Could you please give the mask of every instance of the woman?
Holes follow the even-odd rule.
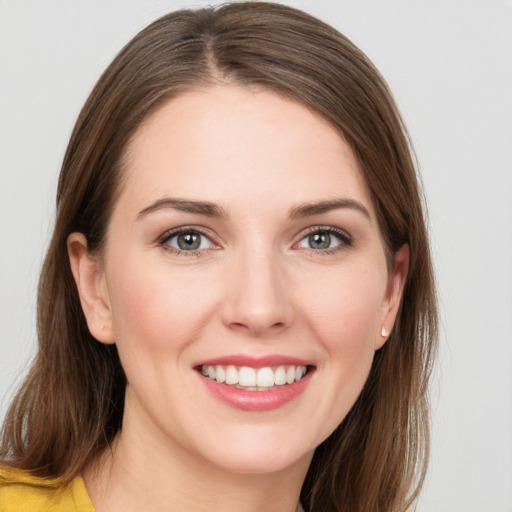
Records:
[[[436,338],[436,310],[429,251],[416,175],[405,130],[385,83],[368,59],[336,30],[299,11],[279,5],[247,2],[213,9],[175,12],[153,23],[131,41],[103,74],[82,110],[70,141],[59,180],[56,225],[39,285],[39,353],[5,420],[1,450],[0,499],[2,510],[217,510],[405,511],[418,495],[428,456],[427,385]]]

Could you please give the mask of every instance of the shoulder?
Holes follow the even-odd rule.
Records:
[[[77,477],[65,486],[59,479],[46,479],[35,477],[24,471],[3,466],[0,466],[0,512],[95,512],[81,478]]]

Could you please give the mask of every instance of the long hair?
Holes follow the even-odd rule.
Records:
[[[410,265],[400,310],[390,338],[376,354],[365,388],[340,426],[316,450],[300,496],[306,511],[404,512],[416,498],[425,475],[429,440],[427,387],[437,340],[436,298],[421,193],[407,133],[385,82],[366,56],[345,37],[326,24],[298,10],[273,3],[245,2],[204,9],[176,11],[159,19],[142,31],[122,50],[100,78],[79,115],[66,152],[58,184],[56,224],[41,275],[38,293],[38,352],[27,378],[11,405],[4,423],[0,461],[45,477],[60,477],[65,483],[78,474],[83,465],[110,444],[121,428],[126,380],[115,346],[99,343],[89,334],[70,269],[66,241],[71,232],[85,233],[90,253],[101,252],[109,219],[118,193],[123,159],[128,142],[147,115],[183,91],[212,84],[254,84],[307,106],[330,122],[354,151],[375,205],[389,263],[402,244],[410,245]]]

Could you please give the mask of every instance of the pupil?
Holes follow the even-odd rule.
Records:
[[[198,234],[192,233],[187,233],[179,235],[178,240],[178,245],[180,249],[187,250],[194,250],[199,248],[200,244],[200,238]]]
[[[311,247],[315,249],[324,249],[329,248],[330,244],[331,238],[329,234],[325,232],[319,232],[321,233],[316,233],[309,236],[309,242]]]

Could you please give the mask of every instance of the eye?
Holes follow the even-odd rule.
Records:
[[[167,233],[160,239],[159,244],[178,253],[183,252],[195,253],[199,251],[216,248],[216,246],[207,235],[196,229],[186,228],[185,229],[175,230]]]
[[[296,246],[300,248],[313,249],[311,250],[328,252],[350,246],[352,242],[350,235],[342,230],[331,227],[314,227],[309,230],[304,237],[300,240]]]

